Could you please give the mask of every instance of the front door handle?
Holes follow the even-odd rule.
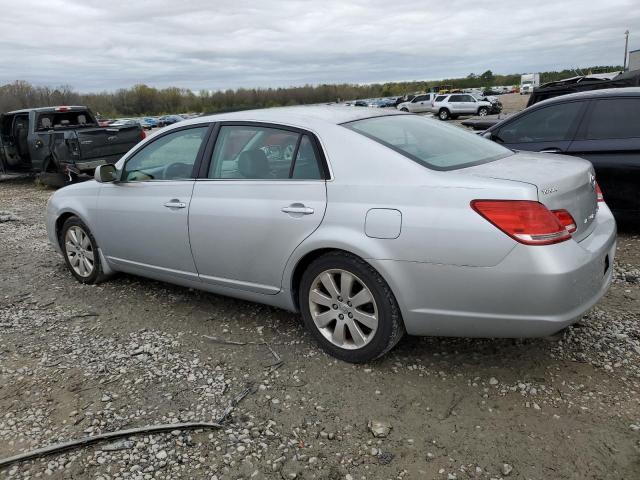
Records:
[[[541,150],[540,149],[539,153],[562,153],[562,150],[558,148],[549,148]]]
[[[309,215],[314,213],[314,209],[298,203],[299,204],[293,204],[289,206],[281,208],[282,212],[290,214],[305,215]]]
[[[186,208],[186,203],[182,202],[177,199],[173,199],[168,202],[164,203],[164,206],[168,208],[175,208],[177,209]]]

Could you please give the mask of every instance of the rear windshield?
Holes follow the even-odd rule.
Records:
[[[447,125],[439,121],[415,115],[392,115],[388,116],[370,118],[347,123],[342,126],[362,134],[427,167],[438,170],[449,170],[467,167],[496,160],[513,154],[513,152],[491,141],[472,133],[465,131],[458,127]]]
[[[50,112],[40,114],[37,119],[36,130],[64,129],[65,128],[80,128],[84,127],[97,126],[95,120],[90,112],[81,110],[79,111]]]

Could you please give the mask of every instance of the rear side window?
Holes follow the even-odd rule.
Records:
[[[497,137],[505,143],[522,143],[552,141],[570,140],[572,129],[577,119],[583,104],[582,102],[568,102],[544,107],[525,114],[506,125],[497,132]]]
[[[465,98],[465,96],[461,95],[452,95],[449,100],[449,102],[461,102],[466,101]]]
[[[441,96],[437,96],[435,100],[437,102],[442,102],[446,100],[447,96],[448,95],[439,95]]]
[[[589,122],[586,128],[585,138],[590,140],[609,139],[616,139],[640,137],[640,98],[618,98],[614,99],[607,99],[597,100],[591,114]]]
[[[493,142],[454,126],[445,125],[441,122],[414,115],[391,115],[360,120],[344,124],[345,127],[355,131],[415,161],[424,166],[438,170],[451,170],[484,163],[511,155],[513,152]]]

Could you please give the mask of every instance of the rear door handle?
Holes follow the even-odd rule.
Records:
[[[539,153],[562,153],[562,150],[558,148],[549,148],[541,150],[540,149]]]
[[[164,203],[164,206],[168,208],[178,208],[176,209],[186,208],[186,203],[180,201],[176,199],[173,199],[168,202]]]
[[[281,209],[282,212],[290,214],[309,215],[314,213],[314,209],[305,206],[301,204],[292,204],[292,205],[285,207]]]

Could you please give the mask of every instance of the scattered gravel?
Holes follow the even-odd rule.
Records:
[[[140,434],[0,468],[0,478],[158,479],[194,478],[212,480],[308,479],[329,480],[467,479],[640,478],[637,460],[640,450],[640,237],[634,233],[621,233],[612,289],[579,323],[547,339],[492,339],[408,338],[382,360],[366,365],[349,365],[322,354],[302,328],[298,317],[284,311],[124,275],[99,286],[81,286],[70,277],[61,258],[48,245],[42,217],[50,190],[33,186],[29,180],[5,181],[0,189],[0,212],[16,217],[0,225],[0,459],[51,444],[139,426],[195,421],[214,421],[221,416],[234,396],[251,384],[257,388],[234,409],[221,430],[175,430],[160,434]],[[266,343],[283,361],[276,362]]]

